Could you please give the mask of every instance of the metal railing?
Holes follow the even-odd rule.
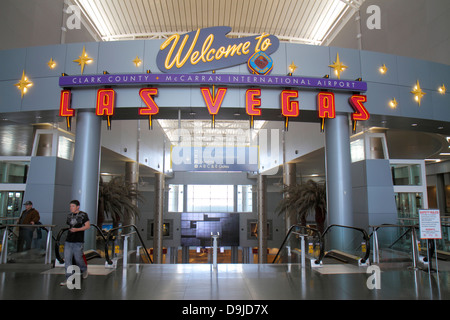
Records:
[[[290,227],[272,263],[276,263],[281,256],[281,253],[285,247],[288,240],[294,235],[299,237],[301,242],[300,247],[302,247],[303,257],[305,252],[304,245],[304,237],[310,234],[314,234],[319,240],[319,244],[322,252],[323,248],[323,241],[322,236],[317,229],[296,224]],[[313,263],[319,265],[320,261],[317,259],[312,262]]]
[[[365,264],[369,259],[370,255],[370,238],[366,230],[357,227],[342,225],[333,224],[333,225],[328,226],[322,235],[322,241],[320,253],[318,260],[321,263],[325,255],[325,237],[327,233],[331,230],[339,228],[350,229],[358,232],[362,234],[362,237],[365,243],[366,247],[365,253],[364,257],[359,260],[360,265],[361,264]]]
[[[55,258],[62,264],[64,263],[64,259],[60,256],[60,251],[61,239],[64,233],[70,229],[71,228],[64,228],[60,230],[55,240],[55,244],[54,249]],[[98,232],[106,244],[106,242],[107,240],[103,233],[103,232],[97,225],[93,224],[91,224],[91,227],[94,227]]]
[[[108,264],[112,266],[113,262],[109,256],[109,243],[112,242],[113,238],[115,237],[114,232],[120,229],[131,228],[133,228],[136,234],[151,264],[153,262],[148,251],[142,238],[136,226],[134,225],[128,225],[126,226],[122,226],[110,229],[107,234],[106,237],[104,252],[105,254],[105,259]],[[124,241],[128,241],[128,237],[127,236],[124,240]],[[127,252],[124,252],[124,258],[126,254],[127,256]]]
[[[0,260],[0,264],[7,264],[8,260],[9,249],[8,242],[11,236],[15,234],[13,230],[15,228],[24,228],[37,229],[35,230],[42,229],[47,231],[47,235],[46,242],[44,264],[51,264],[51,253],[52,233],[52,229],[56,225],[48,225],[36,224],[32,225],[24,224],[7,224],[0,226],[0,230],[4,229],[1,252]]]
[[[391,250],[395,245],[401,241],[404,241],[404,239],[407,235],[411,235],[411,253],[412,267],[417,268],[419,257],[418,239],[416,234],[416,230],[420,227],[417,225],[409,225],[387,224],[380,225],[370,226],[368,227],[373,229],[372,235],[374,248],[373,253],[373,262],[379,265],[380,261],[380,249],[378,232],[383,229],[388,228],[399,228],[397,229],[405,228],[406,230],[401,233],[391,244],[386,247]]]

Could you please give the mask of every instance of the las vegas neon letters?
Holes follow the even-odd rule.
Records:
[[[115,107],[116,93],[113,89],[99,89],[97,93],[96,115],[101,116],[113,116]],[[299,97],[297,90],[282,90],[280,96],[281,112],[284,117],[298,117],[300,112],[299,107],[299,101],[295,100]],[[217,92],[211,93],[210,89],[206,87],[200,88],[206,107],[211,115],[217,115],[225,97],[227,91],[226,87],[218,88]],[[317,103],[318,117],[323,118],[335,118],[335,98],[333,93],[329,92],[319,92],[317,96]],[[158,95],[158,88],[143,88],[138,92],[146,107],[139,108],[139,115],[155,115],[159,113],[159,108],[153,97]],[[364,95],[354,94],[349,99],[349,103],[355,111],[351,116],[352,121],[364,121],[369,119],[370,115],[364,105],[368,98]],[[259,98],[261,94],[261,89],[257,88],[253,88],[246,91],[245,103],[246,113],[251,116],[261,116],[261,99]],[[70,117],[74,115],[74,111],[71,107],[71,90],[62,90],[60,100],[60,116]]]

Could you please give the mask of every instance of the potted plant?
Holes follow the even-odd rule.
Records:
[[[104,182],[102,178],[100,178],[99,188],[98,215],[97,222],[100,229],[106,216],[113,220],[113,228],[117,227],[120,221],[125,221],[134,217],[138,218],[140,212],[138,207],[136,204],[136,200],[141,198],[140,192],[136,188],[134,184],[127,182],[121,177],[114,177],[108,182]]]
[[[315,221],[319,232],[323,233],[327,209],[326,202],[326,191],[325,184],[313,181],[314,180],[309,180],[304,184],[298,184],[291,186],[284,186],[283,191],[282,190],[284,196],[278,205],[276,211],[280,214],[288,212],[292,209],[297,213],[297,221],[300,221],[301,226],[306,226],[307,217],[309,213],[313,211],[315,215]]]

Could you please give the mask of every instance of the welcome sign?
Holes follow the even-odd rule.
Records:
[[[171,36],[160,46],[160,50],[157,55],[156,63],[161,72],[166,73],[192,73],[225,68],[246,63],[255,53],[264,52],[266,56],[271,54],[277,50],[279,46],[279,40],[276,36],[265,33],[258,35],[241,38],[228,38],[226,35],[232,30],[231,27],[220,26],[201,29],[187,33],[183,35],[175,34]]]

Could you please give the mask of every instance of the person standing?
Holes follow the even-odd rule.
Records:
[[[67,217],[67,223],[69,227],[68,233],[65,244],[64,251],[65,268],[66,280],[60,284],[63,285],[67,285],[68,278],[72,275],[68,272],[68,268],[73,265],[73,262],[80,268],[83,278],[87,278],[88,274],[87,267],[83,257],[84,231],[90,228],[90,223],[88,214],[80,210],[80,203],[77,199],[70,202],[70,212]]]
[[[21,225],[34,225],[39,222],[40,218],[39,212],[34,208],[31,201],[27,201],[23,204],[25,205],[25,210],[21,214],[17,224]],[[33,233],[35,228],[31,227],[25,227],[21,226],[19,229],[19,233],[17,245],[17,252],[21,252],[24,251],[24,243],[25,245],[25,250],[30,250],[33,236]]]

